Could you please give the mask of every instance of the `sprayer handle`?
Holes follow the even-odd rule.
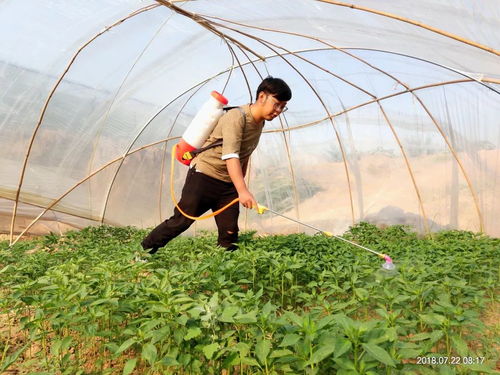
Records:
[[[263,214],[265,211],[270,210],[268,208],[262,205],[258,204],[257,205],[257,206],[252,208],[255,208],[258,214]]]

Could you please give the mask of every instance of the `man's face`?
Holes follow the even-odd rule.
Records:
[[[287,110],[286,103],[287,105],[287,101],[280,101],[270,94],[264,93],[265,97],[264,98],[264,116],[267,121],[269,121],[273,119],[279,115]]]

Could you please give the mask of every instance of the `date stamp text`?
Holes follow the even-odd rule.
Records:
[[[445,356],[428,356],[424,357],[416,357],[416,364],[421,365],[465,365],[482,364],[486,358],[482,357],[462,356],[453,356],[449,357]]]

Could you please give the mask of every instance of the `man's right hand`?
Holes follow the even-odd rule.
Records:
[[[251,193],[247,190],[240,193],[239,194],[239,198],[240,202],[244,207],[252,209],[251,208],[257,207],[257,203],[255,199]]]

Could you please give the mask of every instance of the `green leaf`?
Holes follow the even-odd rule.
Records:
[[[377,309],[375,310],[379,316],[385,319],[388,319],[389,318],[389,314],[386,310],[382,309]]]
[[[411,298],[409,297],[411,296],[399,295],[401,296],[397,296],[394,300],[394,303],[400,303],[405,301]]]
[[[436,342],[444,336],[444,332],[442,331],[432,331],[430,335],[431,340],[430,341],[431,343],[435,343]]]
[[[240,307],[231,305],[232,306],[229,306],[225,307],[222,313],[219,318],[219,321],[224,322],[234,322],[234,320],[233,316],[239,311],[239,308]]]
[[[27,344],[21,348],[11,355],[4,358],[3,359],[0,363],[0,373],[3,373],[3,371],[7,370],[13,363],[17,361],[18,357],[28,348],[29,344]]]
[[[184,337],[186,333],[186,329],[183,327],[182,327],[179,329],[174,330],[173,335],[175,342],[180,345],[184,340]]]
[[[333,307],[333,311],[346,311],[346,309],[356,301],[350,300],[350,301],[339,303],[334,304]]]
[[[221,337],[222,340],[225,340],[234,335],[237,331],[235,330],[227,330],[229,331],[225,331],[223,335]]]
[[[235,322],[244,324],[255,323],[257,322],[256,314],[257,312],[256,311],[252,311],[250,312],[245,314],[241,314],[234,317]]]
[[[354,362],[349,359],[345,358],[338,358],[334,359],[335,363],[344,370],[356,370]]]
[[[215,292],[209,301],[209,303],[208,304],[211,310],[214,311],[217,309],[219,303],[218,302],[218,292]]]
[[[453,346],[456,350],[459,355],[464,357],[468,355],[469,351],[468,347],[466,343],[460,336],[456,335],[451,335],[451,339]]]
[[[9,265],[6,266],[0,270],[0,274],[6,272],[10,269],[13,268],[11,269],[15,268],[13,266],[9,264]]]
[[[194,300],[191,297],[187,296],[180,296],[172,301],[174,305],[175,304],[180,304],[186,302],[191,302]]]
[[[357,288],[354,290],[356,295],[360,300],[364,300],[368,299],[369,295],[369,293],[366,289],[362,288]]]
[[[325,346],[321,346],[316,350],[314,351],[309,362],[315,364],[320,362],[326,358],[331,354],[334,352],[334,347],[329,345],[329,346],[323,345]]]
[[[235,345],[229,348],[230,351],[235,351],[239,352],[241,357],[245,357],[248,352],[250,351],[250,347],[248,344],[241,342],[240,342]]]
[[[203,352],[205,356],[208,360],[210,360],[215,352],[217,351],[219,347],[218,343],[213,343],[203,347]]]
[[[296,334],[286,334],[279,346],[281,347],[292,346],[294,345],[300,340],[301,336]]]
[[[157,358],[157,351],[156,347],[152,344],[151,343],[147,343],[143,345],[142,352],[142,358],[146,361],[152,366],[155,362]]]
[[[409,338],[411,342],[412,341],[420,341],[428,339],[431,337],[430,333],[424,332],[426,333],[421,333],[414,335]]]
[[[176,322],[182,325],[183,326],[185,326],[189,319],[188,316],[184,315],[181,315],[176,318]]]
[[[326,326],[334,320],[334,317],[330,315],[328,315],[318,321],[317,325],[317,329],[318,331],[325,327]]]
[[[396,327],[391,327],[387,328],[385,333],[383,336],[383,338],[387,340],[387,341],[394,342],[398,340],[398,336],[397,329]]]
[[[396,365],[394,361],[386,350],[379,346],[378,345],[372,344],[363,343],[362,345],[365,350],[372,356],[377,360],[385,364],[390,366],[395,367]]]
[[[286,317],[297,326],[302,327],[303,321],[303,319],[301,318],[296,314],[290,311],[287,311],[285,314]]]
[[[116,298],[101,298],[103,299],[99,299],[91,303],[90,306],[95,306],[99,305],[108,304],[117,307],[118,305],[118,299]]]
[[[273,306],[269,300],[262,308],[262,313],[264,316],[268,316],[272,311],[276,310],[276,307],[274,305]]]
[[[334,358],[337,358],[341,356],[350,350],[352,345],[350,341],[346,339],[339,337],[335,340]]]
[[[61,351],[63,352],[69,349],[70,346],[72,342],[72,337],[70,336],[66,336],[62,341],[61,347]]]
[[[421,355],[422,351],[422,349],[415,349],[407,348],[403,348],[398,351],[399,357],[399,358],[406,359],[413,359]]]
[[[170,311],[170,309],[165,306],[157,304],[157,305],[152,306],[151,310],[155,312],[162,313],[169,313]]]
[[[287,349],[281,349],[279,350],[275,350],[271,353],[270,358],[278,358],[286,356],[293,355],[293,352]]]
[[[422,321],[429,325],[441,325],[445,322],[446,318],[443,316],[438,314],[432,313],[430,314],[420,314],[420,317]]]
[[[198,337],[201,333],[201,329],[198,327],[192,327],[194,328],[189,328],[188,331],[184,337],[184,341],[188,341],[193,338]]]
[[[440,365],[439,368],[439,375],[455,375],[456,373],[455,369],[453,367],[446,365]]]
[[[482,373],[494,374],[498,374],[499,373],[487,365],[481,364],[473,364],[471,365],[463,365],[467,368],[473,371],[476,371]]]
[[[118,349],[115,354],[119,354],[126,350],[132,345],[137,342],[136,338],[132,337],[133,338],[130,338],[123,343],[122,343]]]
[[[341,326],[344,330],[345,331],[354,327],[354,324],[353,320],[348,317],[344,314],[335,314],[334,317],[337,324]]]
[[[122,375],[128,375],[132,373],[135,368],[137,362],[137,358],[134,358],[127,361],[123,369]]]
[[[52,343],[51,348],[51,354],[55,356],[58,356],[60,352],[60,349],[62,344],[62,340],[56,340]]]
[[[202,306],[196,306],[188,310],[188,315],[189,313],[191,317],[196,319],[199,318],[199,317],[204,310]]]
[[[161,361],[161,364],[167,366],[177,366],[181,364],[173,357],[169,356],[166,356],[168,357],[164,357]]]
[[[39,290],[47,291],[60,289],[58,285],[50,285],[45,287],[44,287]]]
[[[267,356],[268,356],[271,349],[271,342],[268,340],[261,340],[256,344],[255,349],[255,353],[258,359],[261,364],[265,364]]]
[[[246,357],[242,357],[244,358],[241,358],[241,363],[245,365],[254,366],[259,366],[258,362],[253,358]]]
[[[233,352],[224,359],[222,363],[222,367],[225,368],[226,368],[232,365],[238,364],[238,360],[239,356],[238,353],[234,352]]]

